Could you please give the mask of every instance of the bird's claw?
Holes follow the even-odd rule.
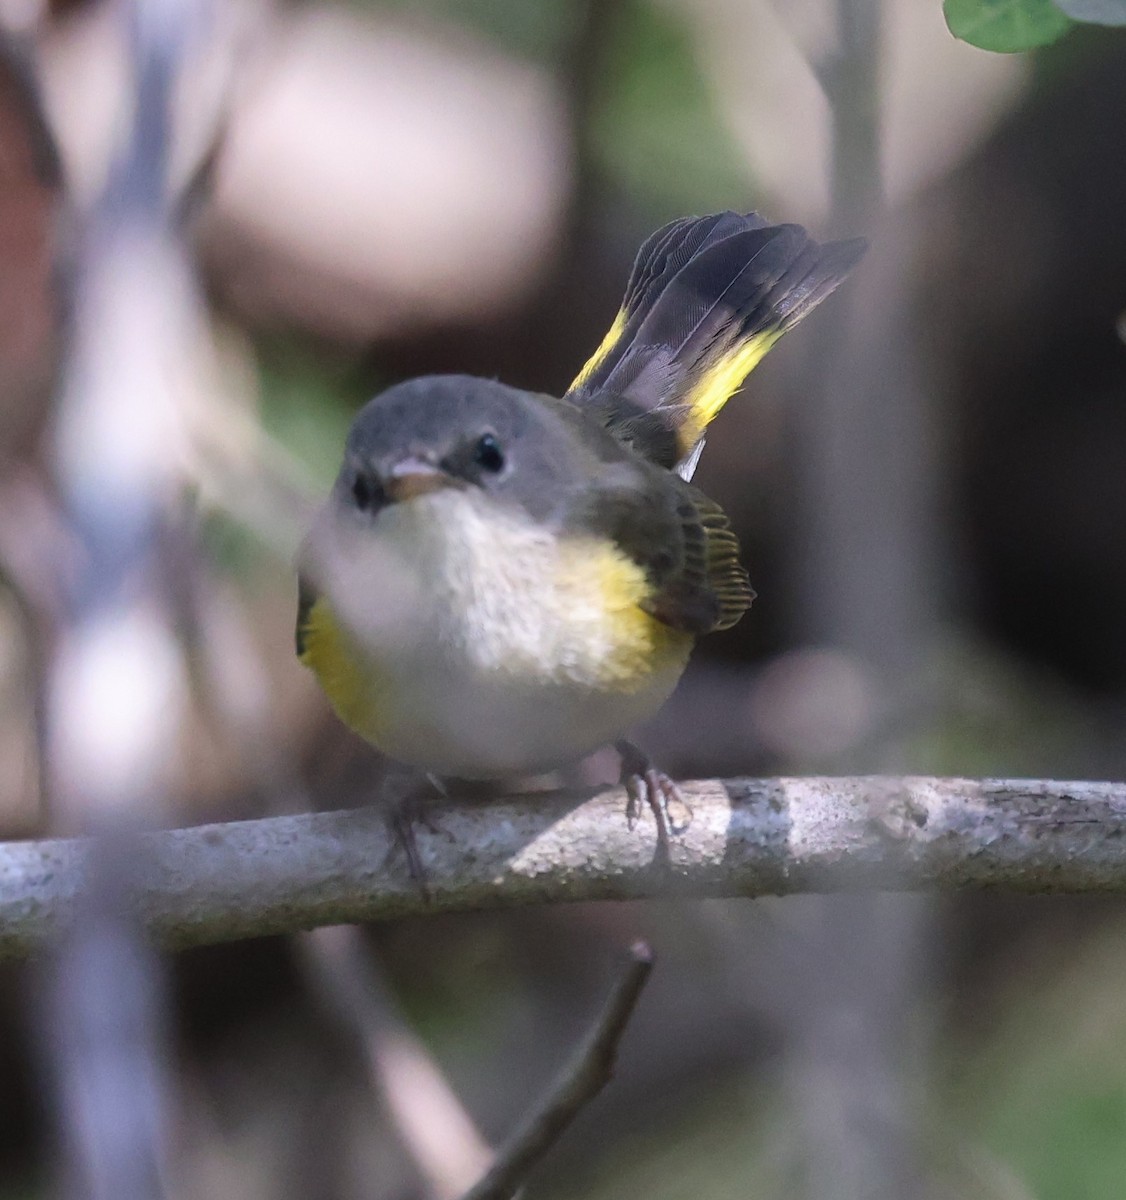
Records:
[[[664,772],[655,767],[644,753],[630,742],[620,742],[615,745],[622,757],[621,776],[627,795],[626,816],[629,829],[634,830],[644,807],[650,808],[656,821],[659,843],[667,848],[670,838],[683,832],[691,822],[692,810],[675,782]],[[684,816],[679,821],[672,816],[675,809],[681,810]]]

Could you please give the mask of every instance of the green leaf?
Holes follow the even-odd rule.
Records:
[[[1111,26],[1126,26],[1126,0],[1053,0],[1055,6],[1076,21]]]
[[[1072,19],[1048,0],[944,0],[943,9],[948,28],[954,36],[982,49],[1009,53],[1022,51],[1049,44],[1057,39],[1073,25]]]

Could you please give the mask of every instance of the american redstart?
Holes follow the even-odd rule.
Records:
[[[575,762],[604,744],[619,741],[633,812],[646,799],[660,818],[674,785],[620,737],[655,712],[673,691],[697,636],[735,625],[754,597],[725,513],[690,483],[709,423],[773,344],[839,285],[867,248],[863,239],[817,244],[802,227],[728,212],[672,221],[641,245],[614,325],[562,399],[468,376],[427,376],[396,385],[368,402],[351,425],[337,482],[301,553],[297,648],[344,722],[392,758],[439,776],[473,779],[519,778]]]

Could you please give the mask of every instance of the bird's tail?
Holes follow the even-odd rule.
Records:
[[[566,393],[576,403],[597,407],[616,431],[652,460],[690,475],[707,426],[770,348],[842,282],[867,249],[863,238],[819,244],[802,227],[793,224],[771,225],[757,215],[728,212],[699,218],[682,218],[660,229],[642,245],[631,273],[623,303],[607,336]]]

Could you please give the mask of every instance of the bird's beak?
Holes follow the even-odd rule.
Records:
[[[414,456],[399,460],[383,480],[384,493],[391,502],[402,502],[446,488],[457,486],[457,480],[436,466]]]

